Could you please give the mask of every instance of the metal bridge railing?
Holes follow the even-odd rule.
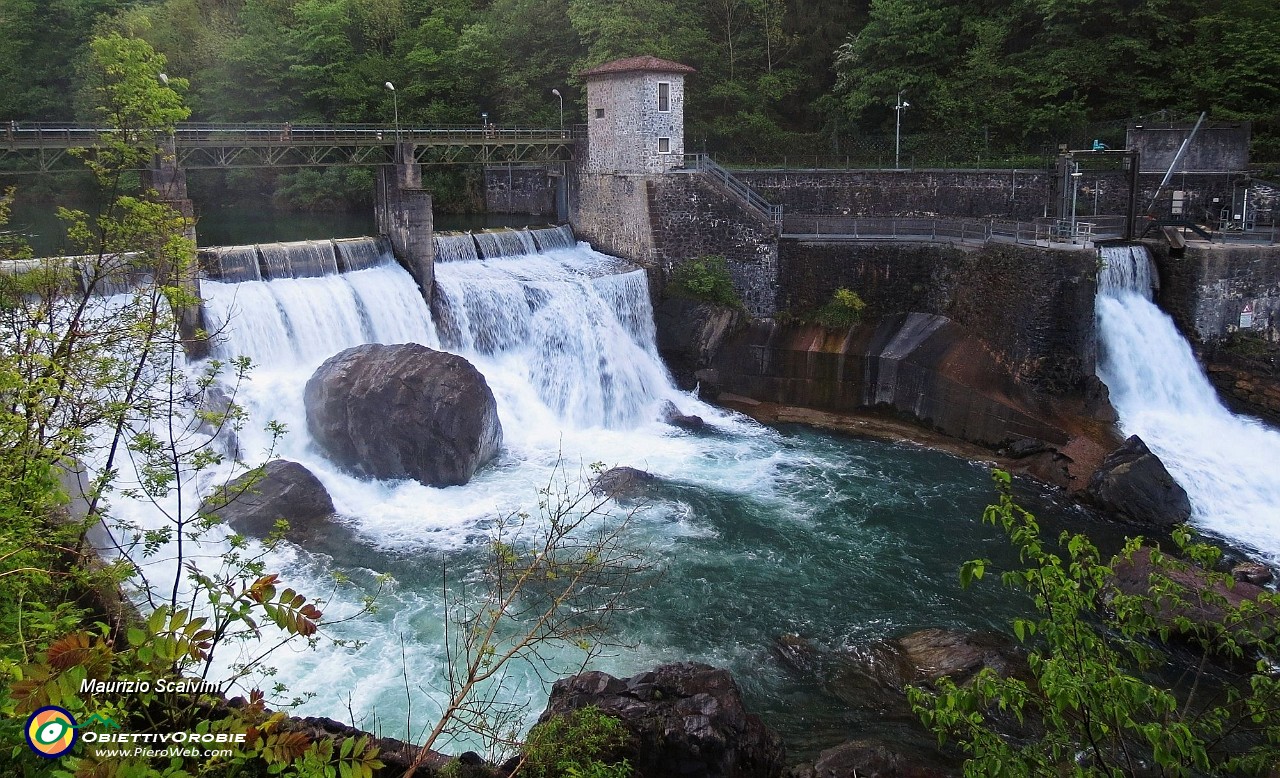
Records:
[[[489,125],[485,126],[444,125],[427,127],[401,126],[398,132],[394,125],[376,124],[194,123],[177,124],[174,133],[175,143],[180,147],[211,146],[335,145],[358,146],[390,145],[397,139],[422,145],[460,143],[478,144],[519,143],[571,143],[581,136],[574,127],[548,128]],[[8,122],[3,125],[3,144],[11,149],[27,149],[91,147],[103,138],[118,134],[118,130],[62,123],[22,123]]]
[[[705,172],[731,192],[745,201],[750,207],[776,226],[781,227],[783,223],[783,206],[771,204],[747,185],[712,160],[708,154],[684,154],[684,171],[693,172]]]

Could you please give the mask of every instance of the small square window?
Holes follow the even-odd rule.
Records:
[[[658,137],[658,149],[659,153],[666,154],[671,153],[670,144],[670,137]]]
[[[604,112],[605,114],[604,108],[595,108],[595,118],[600,119],[604,118]]]
[[[670,112],[670,82],[658,82],[658,112]]]

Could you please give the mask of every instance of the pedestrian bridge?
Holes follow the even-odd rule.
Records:
[[[392,165],[397,141],[412,149],[413,162],[424,164],[478,164],[520,162],[560,162],[572,159],[574,145],[585,136],[585,127],[547,128],[513,127],[495,125],[418,127],[371,124],[295,124],[289,122],[241,124],[217,123],[180,123],[173,134],[177,165],[184,169],[205,169]],[[93,149],[121,131],[69,124],[8,122],[0,144],[0,173],[41,173],[77,169],[81,165],[71,149]]]

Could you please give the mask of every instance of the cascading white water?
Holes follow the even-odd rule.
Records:
[[[1234,415],[1223,406],[1173,322],[1150,300],[1153,278],[1151,260],[1144,246],[1101,247],[1103,266],[1099,276],[1097,312],[1102,353],[1097,373],[1108,387],[1124,433],[1139,435],[1187,492],[1193,507],[1193,520],[1200,528],[1247,546],[1275,561],[1280,561],[1280,472],[1280,432],[1253,420]]]
[[[464,233],[457,235],[435,235],[434,240],[437,261],[443,262],[470,261],[479,259],[476,242],[471,233]]]

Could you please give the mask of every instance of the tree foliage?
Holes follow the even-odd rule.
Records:
[[[10,87],[0,98],[0,119],[45,120],[74,118],[66,99],[83,81],[91,33],[113,30],[146,38],[170,59],[172,74],[191,79],[190,103],[198,120],[388,122],[392,99],[383,82],[397,84],[402,121],[414,123],[474,123],[482,111],[502,125],[558,123],[557,88],[566,99],[566,122],[583,121],[583,87],[573,74],[607,59],[651,53],[697,67],[687,98],[687,134],[693,143],[727,155],[781,158],[788,150],[813,152],[815,138],[833,153],[856,138],[892,134],[896,94],[904,92],[912,108],[902,116],[906,134],[942,131],[1021,149],[1060,140],[1098,122],[1120,121],[1161,111],[1178,118],[1209,109],[1211,117],[1259,122],[1259,153],[1271,151],[1278,115],[1275,38],[1280,29],[1280,8],[1265,0],[1143,0],[969,0],[953,4],[936,0],[702,0],[688,4],[669,0],[236,0],[155,0],[56,0],[54,12],[31,0],[9,0],[0,7],[0,75]]]
[[[965,775],[1057,775],[1102,776],[1264,774],[1280,760],[1280,684],[1270,660],[1277,650],[1276,594],[1231,605],[1223,594],[1232,583],[1229,575],[1200,572],[1189,577],[1190,564],[1132,538],[1110,563],[1084,534],[1063,533],[1055,546],[1042,538],[1036,519],[1013,500],[1008,473],[995,472],[1001,499],[985,511],[984,520],[1002,526],[1027,567],[1003,572],[1004,584],[1030,594],[1038,614],[1033,618],[1014,620],[1013,632],[1027,646],[1030,678],[1002,677],[988,668],[962,688],[944,677],[935,690],[912,689],[909,696],[916,711],[941,742],[954,739],[967,754]],[[1182,528],[1173,534],[1180,553],[1204,570],[1212,570],[1221,555],[1217,548],[1192,542],[1189,532]],[[1139,559],[1149,560],[1148,591],[1126,592],[1117,587],[1114,568]],[[977,559],[962,566],[960,580],[965,587],[982,578],[991,564]],[[1013,719],[1022,727],[1018,738],[1007,735]],[[1217,612],[1217,617],[1192,616]]]

